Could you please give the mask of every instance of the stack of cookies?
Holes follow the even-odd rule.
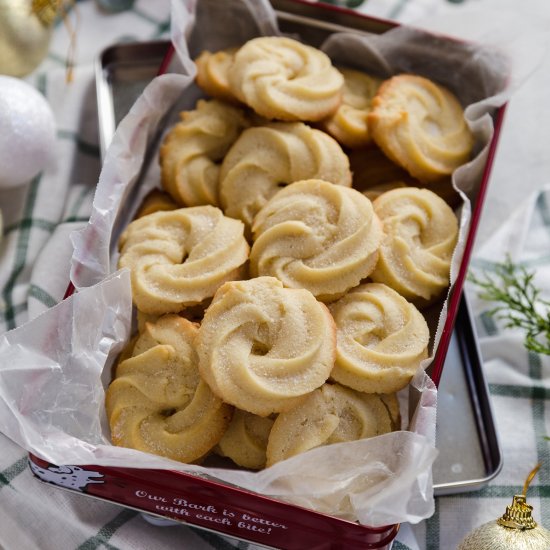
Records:
[[[208,96],[168,131],[160,150],[161,180],[159,188],[150,194],[120,238],[120,267],[129,267],[139,330],[117,362],[115,377],[107,391],[106,404],[113,443],[196,464],[214,452],[245,468],[260,469],[319,446],[371,437],[401,428],[396,392],[406,387],[427,356],[430,332],[421,310],[443,298],[449,286],[450,264],[459,231],[453,207],[456,196],[449,180],[454,170],[469,160],[474,142],[459,102],[449,90],[419,75],[401,74],[386,80],[349,68],[335,67],[324,53],[290,38],[261,37],[229,50],[202,53],[197,60],[197,83]]]

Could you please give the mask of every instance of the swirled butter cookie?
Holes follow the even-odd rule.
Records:
[[[403,189],[394,189],[383,194],[373,202],[374,210],[382,222],[384,234],[379,252],[379,258],[375,269],[370,276],[373,281],[387,284],[407,299],[419,306],[425,306],[441,295],[450,283],[450,265],[458,234],[458,221],[452,209],[438,196],[430,190],[411,187]]]
[[[368,123],[373,139],[389,158],[404,168],[414,177],[423,182],[435,181],[451,174],[456,168],[468,161],[474,144],[474,139],[465,121],[463,109],[457,98],[447,89],[423,77],[406,74],[393,77],[382,84],[372,102],[372,109],[368,116]]]
[[[361,393],[337,384],[325,384],[307,396],[302,403],[290,410],[279,414],[274,423],[269,436],[267,448],[267,466],[323,445],[353,441],[376,436],[392,431],[392,423],[389,413],[379,396]]]
[[[290,38],[269,36],[252,39],[243,45],[236,53],[229,74],[230,87],[237,98],[248,105],[259,114],[270,119],[312,121],[320,120],[334,112],[341,102],[341,92],[343,85],[343,78],[340,72],[332,66],[330,58],[318,49],[308,46]]]
[[[217,100],[198,100],[196,110],[181,112],[181,120],[167,134],[160,149],[161,180],[163,188],[180,204],[185,206],[218,205],[218,196],[219,164],[242,130],[248,126],[248,122],[242,110]]]
[[[336,361],[331,377],[338,382],[357,390],[370,393],[393,393],[405,387],[418,369],[422,360],[428,357],[429,330],[425,319],[415,306],[386,285],[378,283],[367,283],[353,289],[329,307],[337,328],[337,352]]]
[[[342,102],[334,114],[320,122],[321,127],[335,138],[338,142],[347,147],[354,148],[365,146],[372,142],[368,127],[367,118],[371,108],[371,102],[382,81],[363,72],[346,68],[338,67],[344,78],[344,84],[342,92]]]
[[[262,277],[243,281],[228,282],[218,290],[202,321],[197,341],[197,348],[200,359],[200,373],[217,396],[240,409],[264,416],[294,407],[306,394],[323,384],[330,374],[334,363],[335,345],[334,323],[327,308],[305,289],[285,289],[280,281],[272,277]]]
[[[222,164],[220,176],[220,201],[226,215],[242,219],[249,227],[255,215],[280,188],[297,181],[313,178],[321,179],[336,184],[349,187],[351,183],[351,173],[349,167],[349,160],[337,142],[327,134],[301,123],[273,123],[267,126],[250,128],[244,131],[229,151]]]
[[[197,70],[196,81],[197,85],[209,95],[213,97],[228,101],[235,101],[236,99],[229,85],[229,72],[232,65],[237,48],[229,48],[213,53],[209,51],[203,51],[195,61]]]
[[[382,236],[382,228],[370,201],[356,190],[319,180],[304,180],[290,185],[278,192],[255,217],[253,227],[254,242],[250,253],[250,268],[252,276],[267,275],[279,278],[285,286],[293,288],[306,288],[320,300],[328,300],[336,298],[368,276],[375,267]]]
[[[224,403],[210,391],[209,387],[200,377],[198,369],[198,358],[194,348],[194,341],[198,329],[196,325],[175,315],[168,315],[158,319],[156,323],[148,323],[143,334],[139,337],[133,347],[132,357],[119,362],[115,378],[106,391],[106,406],[113,444],[153,453],[184,462],[192,462],[198,460],[215,446],[221,438],[231,419],[232,407]]]
[[[216,451],[223,456],[227,457],[237,464],[243,467],[253,469],[261,469],[265,467],[266,461],[266,452],[268,437],[274,421],[272,418],[259,416],[236,408],[230,424],[217,446]]]
[[[154,213],[131,222],[121,236],[119,243],[120,251],[119,268],[127,267],[131,270],[132,294],[136,307],[144,313],[157,314],[176,312],[212,296],[224,282],[238,278],[242,275],[242,267],[248,257],[249,247],[243,235],[244,228],[242,222],[224,216],[218,208],[211,206],[202,206]]]

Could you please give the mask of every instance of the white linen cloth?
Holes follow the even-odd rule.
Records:
[[[74,83],[66,84],[63,63],[68,47],[68,34],[62,24],[56,28],[48,57],[28,79],[44,93],[54,112],[58,128],[54,159],[42,175],[23,189],[0,192],[0,206],[4,215],[4,238],[0,250],[0,281],[2,292],[0,331],[13,329],[61,300],[67,285],[70,254],[69,233],[86,222],[100,168],[93,63],[98,52],[117,41],[133,39],[147,40],[167,35],[169,24],[169,0],[140,1],[130,10],[113,16],[100,11],[92,0],[77,3],[79,21]],[[435,516],[412,528],[403,525],[394,545],[394,549],[452,549],[471,529],[502,514],[535,462],[543,461],[543,467],[533,482],[528,497],[537,520],[550,529],[550,480],[548,434],[550,415],[545,404],[550,394],[550,358],[526,353],[519,335],[491,322],[484,313],[490,306],[475,299],[475,288],[466,289],[473,299],[483,357],[504,457],[504,470],[483,490],[468,494],[437,498]],[[0,548],[11,550],[73,548],[167,549],[176,548],[254,548],[210,533],[181,526],[167,528],[150,525],[136,512],[66,492],[34,480],[27,466],[26,453],[0,434]],[[491,269],[491,262],[502,261],[506,252],[537,270],[537,284],[550,293],[550,191],[543,191],[543,185],[550,180],[550,157],[545,148],[550,130],[550,108],[544,94],[550,87],[549,58],[514,96],[509,105],[479,231],[473,265]],[[438,0],[369,0],[357,8],[364,13],[411,22],[447,12],[457,17],[472,8],[507,10],[520,9],[511,1],[472,0],[460,3]],[[522,3],[520,10],[550,19],[550,9],[543,0]],[[68,265],[65,273],[57,266]]]

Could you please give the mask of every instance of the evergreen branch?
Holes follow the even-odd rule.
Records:
[[[526,271],[525,266],[514,264],[508,256],[503,264],[496,264],[495,273],[491,275],[486,272],[480,278],[470,272],[468,279],[480,288],[479,297],[485,301],[495,302],[496,306],[488,312],[492,317],[505,321],[505,328],[518,328],[525,332],[524,344],[527,349],[537,353],[550,355],[550,301],[540,298],[540,289],[536,288],[533,282],[535,273]]]

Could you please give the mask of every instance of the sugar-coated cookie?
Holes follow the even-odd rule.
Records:
[[[321,179],[337,184],[349,187],[351,183],[351,173],[349,167],[349,160],[338,143],[328,134],[301,123],[284,123],[280,122],[245,130],[226,155],[221,168],[220,179],[220,202],[227,215],[240,219],[250,226],[255,215],[274,194],[286,185],[301,180],[313,178]]]
[[[197,85],[209,95],[213,97],[227,101],[236,101],[235,96],[231,90],[229,83],[229,74],[237,48],[228,48],[213,53],[208,51],[204,51],[199,55],[195,61],[197,70],[196,81]]]
[[[401,74],[384,81],[372,102],[372,109],[368,116],[368,124],[374,140],[389,158],[404,168],[414,177],[423,182],[435,181],[449,175],[458,167],[468,161],[474,144],[474,139],[465,121],[463,109],[457,98],[447,89],[421,76]]]
[[[256,215],[253,225],[253,243],[250,256],[250,271],[253,276],[266,275],[277,277],[285,286],[293,288],[306,288],[320,300],[327,301],[338,297],[370,274],[376,264],[382,236],[381,225],[369,200],[356,190],[320,180],[305,180],[294,183],[279,191]]]
[[[187,463],[197,461],[213,448],[221,438],[231,419],[232,407],[224,403],[211,392],[207,384],[201,380],[198,369],[198,358],[194,348],[194,341],[198,329],[196,325],[175,315],[168,315],[158,319],[155,323],[147,323],[144,331],[133,345],[132,356],[120,362],[117,368],[115,378],[106,392],[106,406],[113,444],[149,452]]]
[[[241,277],[243,266],[248,258],[249,247],[243,235],[244,229],[242,222],[225,216],[218,208],[211,206],[200,206],[150,214],[131,222],[119,239],[120,253],[119,268],[127,267],[131,270],[132,294],[136,307],[144,313],[158,314],[181,311],[184,307],[194,305],[212,296],[224,282]]]
[[[335,333],[334,322],[327,308],[305,289],[285,289],[280,281],[272,277],[262,277],[226,283],[218,290],[201,323],[197,343],[201,374],[217,396],[240,409],[264,416],[293,407],[308,393],[319,387],[327,380],[334,365],[335,349]]]
[[[338,67],[344,78],[344,85],[342,91],[342,102],[334,114],[320,122],[320,127],[334,137],[338,142],[347,147],[354,148],[365,146],[372,142],[368,126],[367,118],[371,108],[371,102],[381,84],[382,80],[360,71],[346,68]]]
[[[307,396],[302,403],[289,411],[279,414],[274,423],[269,436],[267,448],[267,466],[323,445],[353,441],[376,436],[392,431],[392,422],[388,411],[379,396],[362,393],[336,384],[325,384]]]
[[[337,353],[335,366],[331,374],[331,378],[342,384],[363,392],[374,393],[393,393],[405,387],[418,369],[422,360],[428,357],[429,329],[424,318],[415,306],[386,285],[378,283],[367,283],[353,289],[338,301],[329,306],[337,328]]]
[[[252,39],[243,45],[236,53],[229,74],[230,87],[237,98],[248,105],[259,114],[270,119],[297,121],[319,121],[334,112],[341,102],[341,92],[343,85],[343,78],[340,72],[332,66],[330,58],[320,50],[286,37],[269,36]]]
[[[160,149],[161,180],[163,188],[169,193],[178,204],[186,206],[218,205],[218,187],[220,164],[230,147],[249,124],[242,109],[217,100],[198,100],[196,109],[180,113],[181,121],[174,125],[167,134]]]
[[[382,223],[384,236],[380,247],[378,263],[370,276],[373,281],[387,284],[408,300],[422,307],[436,299],[449,287],[451,258],[458,238],[458,221],[452,209],[437,195],[430,190],[411,187],[400,189],[394,189],[383,194],[373,202],[374,210]]]

